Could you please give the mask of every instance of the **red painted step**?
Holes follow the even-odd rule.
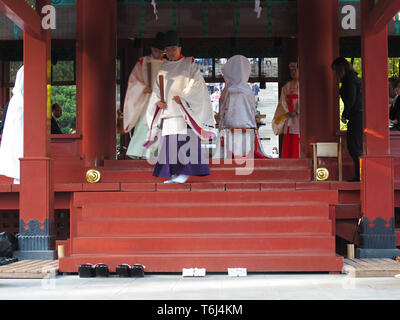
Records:
[[[191,234],[177,236],[173,235],[168,236],[155,234],[146,236],[131,236],[109,237],[105,236],[97,237],[74,237],[71,244],[72,253],[77,254],[88,253],[119,254],[128,254],[144,252],[166,252],[171,253],[184,252],[188,253],[193,252],[205,252],[223,253],[229,252],[234,253],[250,251],[252,252],[274,250],[290,250],[294,251],[307,249],[322,250],[335,250],[334,237],[327,235],[312,235],[298,233],[300,234],[267,234],[263,235],[243,234],[203,234],[198,236]]]
[[[213,159],[219,163],[210,162],[211,175],[204,177],[191,177],[190,182],[214,182],[237,181],[258,181],[262,182],[277,181],[310,181],[312,177],[311,164],[310,159],[253,159],[249,162],[244,163],[243,160],[234,160]],[[90,169],[97,169],[101,174],[101,182],[106,183],[130,183],[134,182],[139,183],[160,182],[166,179],[152,177],[154,166],[145,160],[105,160],[103,166],[94,168],[85,166],[82,160],[65,161],[58,159],[54,161],[54,178],[56,183],[61,183],[86,182],[86,172]],[[247,169],[243,173],[243,168]]]
[[[13,178],[10,178],[3,175],[0,175],[0,183],[5,184],[12,184],[14,180]]]
[[[271,253],[246,253],[242,254],[224,253],[213,254],[209,253],[201,254],[197,253],[185,254],[168,254],[164,253],[125,255],[98,255],[94,254],[86,255],[72,255],[71,257],[59,259],[59,270],[62,272],[77,272],[80,265],[84,263],[104,263],[109,267],[111,272],[115,272],[116,266],[126,263],[130,265],[141,264],[145,266],[145,272],[182,272],[182,268],[206,268],[206,272],[222,272],[227,273],[227,269],[234,267],[247,268],[248,272],[328,272],[341,271],[343,266],[343,258],[325,251],[305,250],[300,252],[284,251],[279,251]]]
[[[158,204],[155,207],[153,203],[145,204],[137,204],[117,203],[101,204],[97,203],[85,204],[82,213],[82,218],[129,218],[133,217],[138,218],[172,218],[187,217],[189,214],[191,218],[210,217],[218,217],[225,218],[230,217],[234,218],[243,217],[263,217],[294,218],[299,216],[304,217],[314,217],[328,219],[328,205],[321,203],[294,202],[292,203],[239,203],[234,205],[230,203],[208,203],[200,204],[198,203],[191,205],[189,210],[186,204]]]
[[[269,203],[284,202],[288,203],[304,201],[307,202],[336,204],[338,200],[337,190],[279,190],[277,191],[261,191],[255,192],[251,191],[235,192],[185,192],[185,194],[173,192],[80,192],[74,193],[74,205],[78,207],[85,204],[96,203],[123,203],[146,204],[151,204],[155,205],[159,203],[185,203],[189,206],[201,203],[228,203],[232,204],[245,203]]]
[[[300,168],[304,169],[311,166],[311,159],[302,158],[300,159],[253,159],[251,160],[256,168],[264,167],[268,168],[268,167],[277,169],[280,168]],[[104,160],[104,169],[111,170],[141,169],[143,168],[154,169],[154,165],[145,160]],[[209,166],[213,169],[214,168],[227,168],[229,167],[234,168],[244,166],[245,162],[241,159],[215,159],[209,162]]]
[[[280,218],[195,218],[143,219],[117,219],[113,218],[101,219],[89,219],[80,222],[77,227],[77,236],[116,236],[139,235],[153,234],[164,235],[168,232],[168,235],[175,234],[212,234],[216,233],[249,234],[276,233],[284,234],[287,233],[304,233],[323,234],[328,234],[332,229],[330,220],[324,219],[317,219],[293,218]]]
[[[245,161],[240,159],[214,159],[209,163],[211,174],[205,177],[190,177],[190,182],[211,182],[236,181],[310,181],[311,177],[311,168],[309,159],[270,159],[266,160],[260,159],[253,159],[249,161]],[[102,182],[112,182],[116,181],[123,182],[158,182],[166,179],[156,178],[151,175],[155,166],[144,160],[107,160],[103,167],[98,169],[102,175]]]
[[[206,177],[191,177],[191,182],[212,182],[235,181],[258,181],[262,182],[273,181],[310,181],[312,177],[311,159],[253,159],[249,162],[245,163],[241,159],[226,160],[218,159],[219,163],[210,162],[211,175]],[[86,172],[90,169],[98,169],[102,175],[101,182],[159,182],[165,180],[151,176],[155,165],[149,163],[145,160],[105,160],[103,166],[94,168],[85,166],[82,160],[69,160],[67,161],[58,159],[54,161],[54,178],[56,183],[67,183],[86,182]],[[255,168],[251,175],[240,175],[240,168]]]
[[[282,169],[278,170],[269,168],[260,168],[253,171],[249,174],[243,175],[238,175],[235,169],[226,168],[228,169],[215,170],[211,169],[210,175],[203,177],[193,176],[189,178],[189,182],[215,182],[236,181],[240,181],[244,182],[249,181],[310,181],[311,174],[309,169],[299,170],[293,168],[289,169]],[[152,169],[145,169],[136,171],[134,170],[117,170],[109,171],[100,169],[102,182],[113,182],[117,181],[122,182],[158,182],[168,180],[165,178],[157,178],[152,176]]]

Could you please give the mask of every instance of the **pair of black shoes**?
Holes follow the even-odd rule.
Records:
[[[103,277],[108,277],[110,274],[109,268],[106,264],[100,263],[95,265],[88,263],[79,266],[78,273],[80,278]],[[131,266],[126,264],[116,266],[116,272],[117,276],[122,277],[144,277],[144,270],[145,266],[138,264]]]

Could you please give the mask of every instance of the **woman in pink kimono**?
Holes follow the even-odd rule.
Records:
[[[292,81],[288,82],[282,89],[281,96],[272,123],[272,128],[276,136],[277,135],[283,134],[283,140],[281,158],[299,158],[299,138],[300,130],[299,115],[300,111],[299,104],[299,72],[298,65],[295,61],[289,64]]]

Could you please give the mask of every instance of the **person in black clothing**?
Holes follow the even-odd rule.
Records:
[[[392,77],[393,78],[389,78],[389,106],[391,106],[394,104],[394,100],[395,100],[397,93],[396,95],[395,89],[399,84],[399,79]]]
[[[392,102],[389,109],[389,115],[391,126],[391,130],[395,130],[399,131],[400,129],[400,98],[399,100],[400,94],[400,80],[396,78],[393,82],[393,97]]]
[[[51,129],[51,134],[62,134],[62,132],[59,126],[58,121],[57,119],[61,117],[62,115],[62,110],[61,106],[57,104],[53,104],[52,107]]]
[[[351,63],[349,63],[344,57],[339,57],[333,61],[331,68],[336,74],[338,82],[342,84],[339,92],[344,104],[344,108],[341,121],[345,124],[347,121],[347,144],[349,153],[354,162],[355,172],[354,178],[349,181],[360,181],[360,165],[359,158],[363,153],[363,119],[362,96],[362,83]]]

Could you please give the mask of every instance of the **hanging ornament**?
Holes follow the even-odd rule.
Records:
[[[156,2],[155,0],[152,0],[151,5],[152,5],[154,9],[153,11],[155,15],[157,21],[158,19],[158,14]]]
[[[257,14],[257,19],[259,19],[261,14],[262,9],[260,5],[260,0],[255,0],[255,5],[254,12],[258,13]]]

